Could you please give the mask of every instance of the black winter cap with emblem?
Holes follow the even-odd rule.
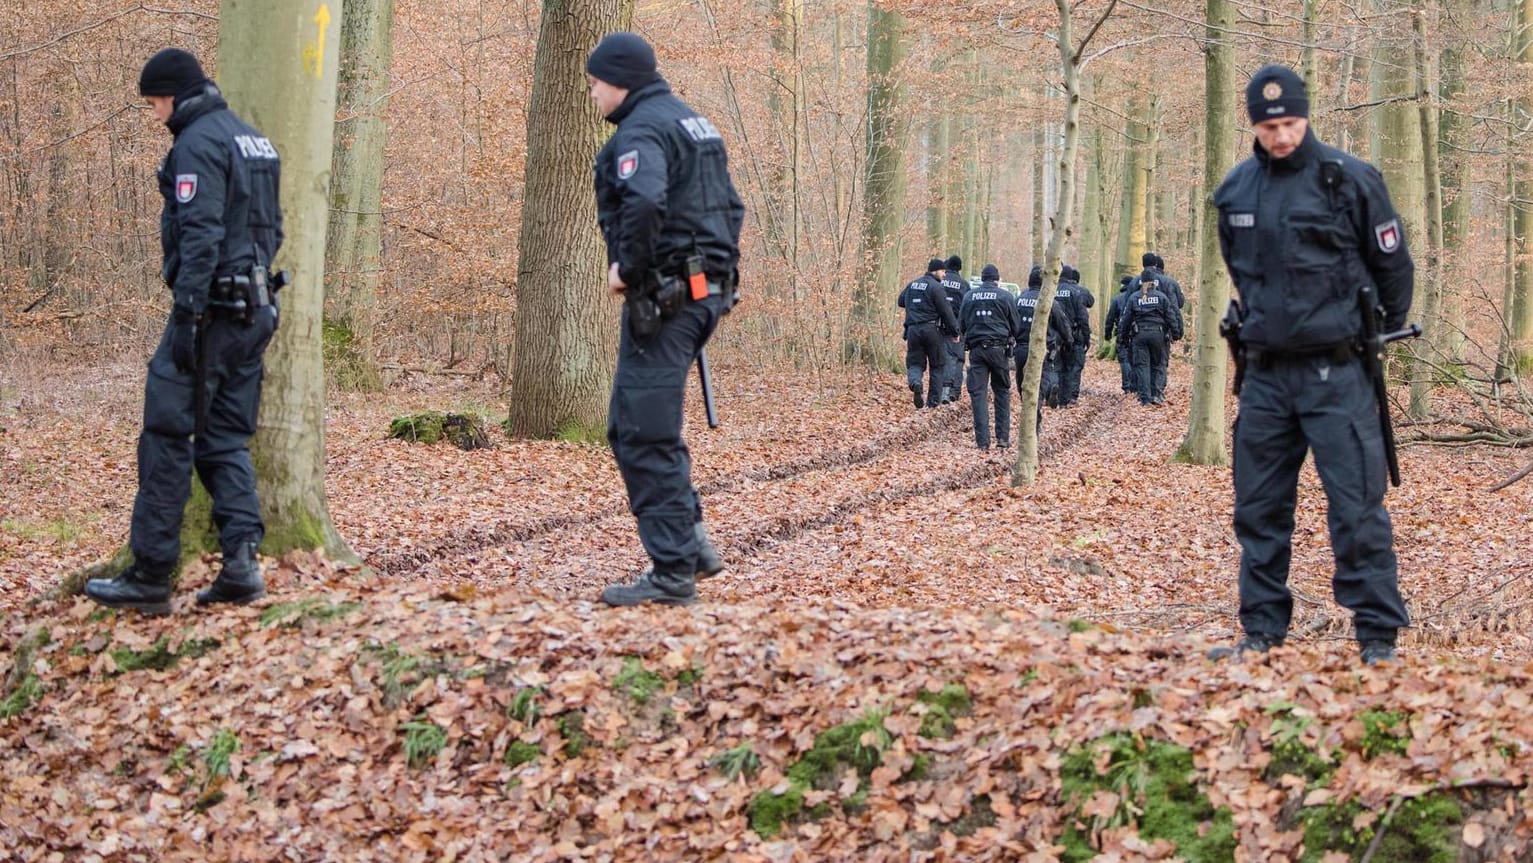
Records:
[[[167,48],[158,52],[147,61],[141,72],[139,83],[139,93],[144,96],[176,96],[207,81],[206,75],[195,57],[183,49]]]
[[[641,88],[660,79],[655,53],[652,48],[642,37],[630,32],[617,32],[605,36],[588,57],[586,71],[595,78],[617,87],[630,90]]]
[[[1042,275],[1041,266],[1034,264],[1029,273],[1027,283],[1028,287],[1042,287]]]
[[[948,257],[946,261],[946,268],[950,270],[957,270],[961,271],[963,266],[961,257],[959,255],[955,254]]]
[[[1260,68],[1251,78],[1246,89],[1246,102],[1252,124],[1266,120],[1290,117],[1309,117],[1309,102],[1304,81],[1293,69],[1281,65],[1271,64]]]
[[[946,269],[946,264],[942,259],[933,257],[929,260],[926,271],[928,273],[932,273],[937,271]]]

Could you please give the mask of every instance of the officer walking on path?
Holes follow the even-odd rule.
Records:
[[[1153,270],[1146,268],[1139,278],[1139,290],[1129,294],[1118,327],[1131,339],[1136,389],[1141,405],[1159,405],[1164,403],[1164,392],[1167,381],[1169,349],[1170,342],[1181,338],[1183,325],[1180,312],[1174,302],[1159,289]]]
[[[1061,359],[1061,401],[1064,406],[1072,405],[1079,400],[1081,378],[1084,370],[1091,338],[1091,316],[1089,310],[1094,307],[1095,299],[1091,292],[1079,284],[1080,272],[1066,263],[1062,268],[1057,301],[1064,300],[1067,292],[1072,313],[1071,317],[1073,340],[1073,349]]]
[[[1380,173],[1373,166],[1318,141],[1307,123],[1308,101],[1303,80],[1288,67],[1269,65],[1259,70],[1247,85],[1246,100],[1255,133],[1254,155],[1232,169],[1215,194],[1221,249],[1238,293],[1238,343],[1245,369],[1234,436],[1234,530],[1242,549],[1239,577],[1240,621],[1245,636],[1234,645],[1209,651],[1214,658],[1280,646],[1288,633],[1293,603],[1288,584],[1298,473],[1309,451],[1328,500],[1327,520],[1335,561],[1333,584],[1336,601],[1351,611],[1364,664],[1393,661],[1398,630],[1410,622],[1399,588],[1390,517],[1383,504],[1387,458],[1374,387],[1359,353],[1365,315],[1373,315],[1372,303],[1359,307],[1359,285],[1375,290],[1388,330],[1402,328],[1412,300],[1414,270],[1400,222]]]
[[[926,273],[912,281],[904,288],[898,299],[898,306],[905,309],[904,332],[906,343],[907,383],[912,392],[915,407],[938,407],[942,402],[942,389],[948,354],[946,343],[955,338],[959,328],[955,310],[950,304],[942,281],[946,268],[944,260],[931,258]],[[923,401],[923,376],[930,369],[930,390]]]
[[[1104,344],[1109,340],[1114,340],[1120,369],[1121,389],[1124,393],[1136,392],[1132,361],[1133,355],[1129,334],[1118,326],[1125,308],[1132,295],[1131,287],[1136,277],[1128,275],[1121,276],[1119,291],[1113,297],[1109,305],[1102,336]]]
[[[596,157],[594,177],[598,219],[608,249],[608,287],[625,300],[607,433],[651,567],[629,583],[607,586],[600,599],[610,606],[631,606],[646,602],[683,606],[696,600],[696,578],[715,574],[724,568],[704,529],[699,495],[692,484],[690,452],[681,437],[684,396],[690,370],[723,315],[731,309],[737,293],[739,241],[745,208],[730,178],[724,141],[715,126],[676,97],[658,71],[653,48],[636,34],[621,32],[607,35],[589,55],[586,66],[591,98],[616,131]]]
[[[1011,408],[1010,349],[1021,330],[1020,317],[1015,297],[999,285],[1000,275],[996,265],[986,264],[981,272],[982,284],[965,294],[960,311],[961,326],[970,358],[966,384],[970,395],[976,444],[980,450],[989,450],[991,443],[986,386],[993,392],[995,405],[995,442],[1001,450],[1010,447]]]
[[[1041,432],[1042,406],[1057,407],[1060,383],[1059,366],[1061,355],[1073,348],[1073,328],[1066,308],[1056,300],[1052,305],[1048,321],[1043,323],[1046,328],[1046,352],[1041,367],[1037,425]],[[1020,326],[1015,353],[1015,365],[1019,382],[1029,357],[1031,332],[1042,290],[1042,268],[1035,264],[1029,273],[1026,290],[1017,298]]]
[[[278,324],[269,267],[283,240],[279,193],[281,163],[269,139],[237,117],[191,53],[170,47],[153,55],[142,70],[138,87],[156,121],[166,123],[174,140],[157,176],[164,203],[161,216],[162,276],[174,296],[168,323],[147,368],[142,430],[137,449],[139,484],[131,519],[132,565],[115,578],[88,580],[85,595],[102,605],[164,615],[170,612],[171,578],[181,556],[180,534],[193,468],[210,495],[224,561],[213,585],[197,594],[198,603],[248,603],[267,593],[255,552],[265,534],[247,442],[255,432],[263,372],[263,353]]]
[[[962,321],[960,315],[958,339],[946,341],[947,361],[944,372],[943,403],[959,400],[964,385],[965,351],[962,329]],[[946,259],[942,283],[951,308],[957,316],[969,284],[962,273],[962,258],[955,253]]]

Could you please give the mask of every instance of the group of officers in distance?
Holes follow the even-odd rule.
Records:
[[[916,408],[935,407],[956,401],[965,384],[970,395],[977,448],[988,451],[992,443],[987,386],[995,401],[994,443],[1002,449],[1010,446],[1012,369],[1020,373],[1028,360],[1031,334],[1043,285],[1042,267],[1034,265],[1019,297],[1002,287],[998,267],[986,263],[976,287],[963,278],[961,257],[954,255],[944,260],[932,257],[925,273],[904,287],[897,304],[905,310],[904,331],[907,378]],[[1184,332],[1181,310],[1186,301],[1179,283],[1165,274],[1161,257],[1146,251],[1140,275],[1124,275],[1109,308],[1103,339],[1115,339],[1124,392],[1136,393],[1142,405],[1163,405],[1171,342],[1182,339]],[[1079,400],[1081,379],[1092,338],[1091,313],[1096,297],[1079,283],[1080,272],[1067,263],[1062,267],[1049,317],[1040,386],[1038,423],[1041,430],[1042,406],[1065,407]],[[922,388],[929,372],[930,387]]]

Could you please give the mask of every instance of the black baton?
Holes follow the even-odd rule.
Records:
[[[705,348],[701,348],[698,353],[697,362],[698,373],[702,391],[707,422],[710,428],[717,428],[719,424],[713,393],[710,368]]]

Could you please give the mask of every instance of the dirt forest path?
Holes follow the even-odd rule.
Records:
[[[1125,626],[1225,638],[1233,627],[1237,549],[1229,527],[1229,469],[1171,463],[1185,430],[1190,366],[1175,361],[1166,408],[1144,408],[1119,391],[1115,364],[1093,360],[1078,405],[1045,412],[1040,475],[1031,488],[1010,488],[1008,455],[974,449],[968,402],[916,412],[897,376],[845,373],[834,377],[725,367],[717,373],[723,427],[707,430],[696,398],[689,398],[687,434],[711,532],[731,569],[703,586],[704,601],[1019,608]],[[384,439],[392,417],[423,408],[474,411],[494,422],[505,410],[492,385],[417,375],[376,396],[333,395],[327,428],[329,506],[339,529],[369,566],[391,579],[582,600],[644,566],[619,479],[605,447],[572,443],[509,441],[494,431],[495,448],[471,452]],[[46,369],[9,384],[2,404],[0,572],[7,607],[52,585],[62,573],[111,552],[124,539],[135,478],[133,455],[142,372],[116,366],[97,369]],[[1526,483],[1492,495],[1481,491],[1521,463],[1514,453],[1416,448],[1402,451],[1407,485],[1390,491],[1405,590],[1421,626],[1406,639],[1511,657],[1533,655],[1525,624],[1533,609]],[[1330,563],[1318,479],[1305,468],[1295,537],[1296,633],[1303,637],[1346,638],[1349,621],[1330,599]]]

